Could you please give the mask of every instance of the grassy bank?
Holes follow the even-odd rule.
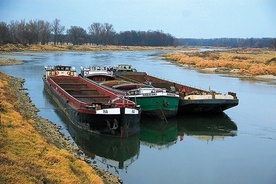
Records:
[[[12,58],[1,58],[0,56],[0,66],[15,65],[19,65],[23,63],[21,60],[19,60]]]
[[[41,44],[33,45],[27,45],[25,46],[21,44],[8,44],[0,46],[0,52],[10,52],[31,51],[41,52],[46,51],[104,51],[102,50],[110,51],[131,50],[154,50],[158,49],[165,50],[171,50],[178,49],[175,47],[159,47],[139,46],[121,46],[105,45],[107,46],[101,45],[73,45],[69,44],[57,45],[56,46],[52,44],[46,45],[39,45]]]
[[[276,75],[276,50],[260,49],[234,49],[232,50],[223,51],[201,52],[184,52],[170,53],[165,55],[165,59],[173,61],[177,64],[185,65],[196,68],[214,68],[219,72],[223,72],[236,73],[240,75]]]
[[[25,97],[22,94],[22,80],[17,79],[6,75],[0,72],[0,179],[1,183],[104,183],[103,181],[96,172],[90,165],[76,157],[76,155],[54,145],[53,143],[57,136],[52,136],[50,131],[44,130],[48,127],[42,127],[44,122],[36,117],[35,112],[30,113],[26,110],[31,108],[32,104],[28,104]]]

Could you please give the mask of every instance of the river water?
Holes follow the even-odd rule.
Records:
[[[206,74],[180,67],[161,59],[159,55],[167,51],[101,51],[97,52],[63,52],[41,53],[32,52],[16,53],[1,56],[22,59],[25,64],[16,66],[1,66],[0,71],[26,80],[24,87],[28,89],[29,96],[39,110],[39,115],[63,127],[61,132],[71,137],[71,141],[75,142],[91,160],[95,164],[121,177],[126,184],[139,183],[198,183],[272,183],[276,184],[276,85],[266,82],[246,80],[215,74]],[[240,101],[239,105],[226,111],[220,116],[189,116],[170,119],[166,122],[160,120],[142,119],[140,134],[123,140],[88,134],[73,127],[66,119],[49,96],[43,89],[42,77],[45,71],[44,65],[59,65],[57,64],[74,65],[79,73],[80,66],[101,65],[115,66],[119,64],[131,64],[139,71],[145,71],[149,74],[204,89],[210,89],[225,93],[229,91],[236,92]]]

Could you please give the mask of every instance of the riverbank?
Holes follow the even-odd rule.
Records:
[[[68,137],[64,136],[60,131],[60,127],[45,119],[37,115],[38,110],[32,102],[27,93],[27,89],[23,88],[24,79],[18,79],[0,72],[0,159],[0,179],[1,183],[115,183],[113,184],[122,183],[121,179],[100,168],[89,164],[89,160],[85,157],[81,155],[81,151],[74,144],[70,142]]]
[[[16,55],[23,51],[40,52],[76,51],[126,51],[159,50],[173,50],[170,53],[163,55],[164,59],[172,62],[177,65],[190,69],[194,69],[200,72],[209,73],[226,74],[233,77],[243,78],[268,81],[269,80],[276,80],[276,51],[266,48],[241,48],[231,49],[209,48],[210,52],[205,50],[202,52],[196,47],[160,47],[138,46],[134,46],[92,45],[72,45],[70,44],[56,45],[51,44],[47,45],[27,45],[25,46],[21,44],[8,44],[0,46],[0,53],[7,53],[14,52],[11,54]],[[21,61],[14,59],[6,59],[0,57],[0,65],[10,65],[21,64]]]
[[[7,44],[9,45],[2,46],[2,53],[8,53],[12,55],[21,55],[21,52],[10,52],[14,50],[38,52],[46,51],[50,52],[55,51],[93,51],[108,50],[112,51],[119,50],[154,50],[158,49],[165,50],[176,50],[176,52],[171,52],[162,56],[164,59],[172,62],[172,63],[188,69],[196,70],[201,73],[222,74],[231,77],[235,77],[243,79],[261,81],[268,82],[276,85],[276,51],[265,48],[263,49],[228,49],[228,50],[216,48],[210,48],[211,51],[200,52],[199,48],[191,47],[187,48],[179,47],[141,47],[135,46],[131,47],[125,46],[96,46],[92,45],[76,46],[71,47],[67,46],[39,45],[19,46]],[[2,58],[0,53],[0,66],[9,65],[15,65],[22,64],[22,61],[12,58]],[[8,51],[3,52],[3,48]]]
[[[51,44],[47,45],[39,45],[41,44],[33,45],[12,44],[8,44],[0,46],[0,52],[15,52],[30,51],[37,52],[58,51],[124,51],[129,50],[127,51],[142,50],[177,50],[183,48],[181,47],[161,47],[141,46],[123,46],[103,45],[74,45],[70,44],[56,45]]]
[[[239,69],[231,69],[223,67],[209,68],[195,67],[194,65],[180,64],[179,63],[176,65],[189,69],[196,70],[201,73],[216,74],[221,74],[230,77],[235,77],[237,78],[250,80],[261,81],[267,82],[272,84],[276,84],[276,76],[274,75],[261,75],[243,74],[239,73]]]
[[[259,80],[276,80],[276,51],[265,48],[263,49],[240,49],[222,50],[218,50],[202,52],[177,52],[165,54],[164,57],[165,59],[170,61],[185,68],[198,70],[199,72],[210,73],[227,74],[231,76],[242,78],[253,78]]]
[[[21,60],[19,60],[12,58],[1,58],[0,56],[0,66],[15,65],[19,65],[23,63]]]

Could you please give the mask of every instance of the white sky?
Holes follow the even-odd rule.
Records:
[[[52,22],[55,18],[60,19],[60,23],[68,29],[72,26],[79,26],[87,30],[90,25],[95,22],[112,24],[116,32],[133,30],[138,31],[159,30],[168,33],[177,38],[220,38],[224,37],[232,38],[271,37],[276,38],[276,0],[0,0],[0,20],[9,23],[13,20],[23,20],[27,21],[32,20],[42,20]]]

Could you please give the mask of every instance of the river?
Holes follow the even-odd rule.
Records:
[[[160,54],[167,51],[108,51],[86,52],[54,52],[48,53],[28,52],[4,54],[0,56],[22,59],[25,64],[14,66],[1,66],[0,71],[26,80],[24,87],[28,89],[29,96],[39,110],[39,115],[50,120],[62,127],[61,132],[68,136],[82,149],[85,154],[91,158],[91,162],[119,176],[126,184],[139,183],[195,183],[199,184],[204,183],[276,183],[276,85],[271,83],[241,79],[217,74],[208,74],[186,69],[161,59]],[[116,66],[118,64],[131,64],[139,71],[145,71],[149,74],[204,89],[210,89],[224,93],[231,91],[236,92],[240,101],[239,105],[227,110],[219,116],[189,116],[170,119],[166,122],[159,120],[142,119],[140,134],[124,140],[108,138],[85,133],[68,124],[66,119],[53,102],[50,97],[43,89],[42,77],[45,73],[44,65],[74,65],[79,73],[81,66],[100,65]]]

